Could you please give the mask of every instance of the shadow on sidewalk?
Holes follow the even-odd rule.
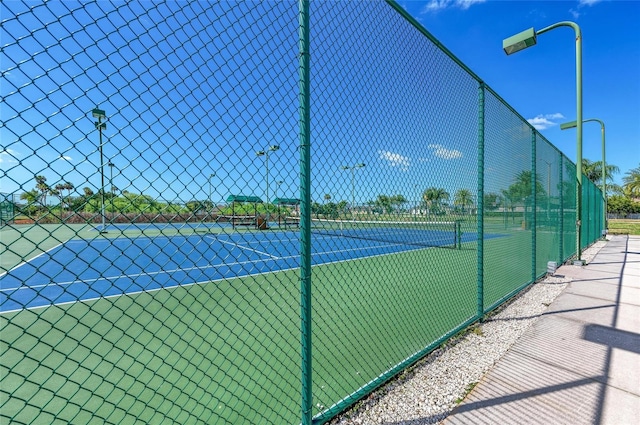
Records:
[[[571,380],[546,386],[541,385],[518,393],[516,387],[509,379],[510,373],[521,371],[507,364],[501,372],[494,373],[494,377],[477,386],[467,401],[455,408],[444,422],[448,424],[469,423],[494,423],[499,419],[501,423],[522,423],[523,414],[533,423],[542,423],[555,420],[577,423],[602,424],[604,419],[604,408],[611,377],[613,349],[623,350],[640,355],[640,334],[618,329],[623,278],[629,254],[638,254],[634,251],[629,251],[629,236],[615,238],[610,243],[609,249],[615,250],[613,254],[605,252],[599,258],[614,257],[612,262],[598,260],[598,254],[591,265],[621,265],[617,276],[615,302],[610,301],[605,305],[591,306],[582,308],[555,310],[541,314],[540,316],[554,316],[566,313],[613,308],[611,319],[607,326],[590,322],[591,316],[567,319],[582,324],[582,333],[576,338],[602,345],[602,355],[596,356],[595,360],[602,358],[602,368],[594,375],[572,369],[576,365],[580,366],[580,357],[583,353],[573,352],[574,363],[555,364],[551,353],[545,352],[532,359],[541,369],[533,369],[533,375],[540,378],[539,382],[563,379],[553,375],[553,371],[566,371],[565,379],[569,376],[581,375],[585,378]],[[567,405],[567,393],[558,396],[558,401],[538,396],[584,387],[583,400],[576,400],[576,406]],[[421,418],[409,421],[387,422],[386,425],[416,425],[436,422],[439,418],[434,416]],[[570,410],[572,417],[566,417],[561,409]],[[589,281],[608,280],[613,278],[603,276],[603,279],[585,279]],[[523,320],[530,317],[512,319],[493,319],[496,320]],[[504,405],[518,401],[522,403],[511,406]],[[494,389],[491,384],[499,383],[500,388]],[[546,334],[542,333],[536,336],[544,339]],[[593,272],[603,272],[594,266]],[[571,347],[564,347],[571,354]],[[581,279],[575,279],[573,283],[579,283]],[[621,244],[624,249],[616,250]],[[609,277],[614,271],[608,270]],[[620,262],[620,254],[625,255]],[[529,386],[536,384],[528,381]],[[504,361],[503,357],[496,365]]]

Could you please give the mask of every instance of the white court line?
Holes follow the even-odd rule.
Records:
[[[230,267],[238,265],[252,264],[258,261],[269,261],[263,259],[261,260],[251,260],[229,263],[224,263],[216,265],[196,266],[185,268],[178,268],[170,270],[160,270],[152,272],[143,272],[131,274],[124,274],[109,276],[102,276],[95,278],[62,282],[49,283],[40,285],[24,286],[17,288],[0,289],[0,292],[6,292],[20,290],[36,289],[51,286],[64,286],[79,283],[91,283],[103,280],[110,281],[125,278],[133,278],[145,276],[152,276],[164,274],[170,274],[180,272],[186,272],[196,270],[204,270],[212,268],[225,267]],[[280,259],[296,258],[300,256],[292,256],[277,258]]]
[[[118,297],[157,292],[161,290],[167,290],[182,287],[187,287],[197,285],[202,285],[212,283],[217,283],[237,278],[243,278],[251,276],[257,276],[280,272],[295,270],[299,270],[299,266],[286,269],[281,269],[273,271],[266,271],[253,274],[249,274],[242,276],[237,275],[211,280],[200,281],[182,284],[178,284],[170,286],[138,291],[128,292],[106,296],[74,300],[61,303],[54,303],[33,307],[25,308],[28,310],[34,310],[42,308],[47,308],[55,305],[57,306],[68,305],[80,302],[89,302],[104,299],[109,299]],[[26,309],[22,309],[0,311],[0,316],[6,313],[18,312]],[[251,261],[245,261],[247,262],[231,263],[232,264],[236,264],[251,263]],[[282,257],[285,258],[295,258],[293,257]],[[127,275],[122,276],[126,277]]]
[[[34,257],[20,263],[9,270],[5,272],[0,274],[0,278],[12,271],[34,260],[35,260],[41,256],[57,248],[70,241],[71,240],[67,240],[67,241],[59,243],[59,244],[39,254]]]
[[[280,259],[284,257],[282,257],[274,256],[265,252],[261,251],[248,247],[240,245],[236,243],[225,241],[215,238],[208,236],[205,237],[212,239],[221,243],[231,245],[239,248],[245,250],[260,254],[275,259]]]
[[[151,276],[196,270],[204,270],[212,268],[240,266],[248,264],[253,264],[259,261],[270,261],[265,259],[253,260],[239,261],[231,263],[225,263],[214,265],[196,266],[185,268],[178,268],[170,270],[160,270],[153,272],[143,272],[131,274],[123,274],[111,276],[101,276],[96,278],[70,281],[64,282],[48,283],[40,285],[23,286],[15,288],[0,288],[0,292],[11,292],[19,290],[30,290],[44,288],[50,286],[66,286],[78,283],[83,283],[88,284],[99,281],[104,280],[110,281],[125,278],[134,278],[144,276]],[[317,256],[374,249],[385,248],[396,246],[407,246],[404,244],[386,244],[374,246],[350,248],[346,249],[317,252],[313,253],[312,256]],[[322,264],[329,264],[355,260],[393,254],[398,252],[392,252],[373,255],[327,262]],[[274,257],[273,260],[280,260],[297,259],[301,256],[298,254],[282,257]],[[281,270],[274,270],[257,274],[283,271]],[[230,276],[222,279],[234,278],[239,276]],[[410,249],[409,251],[414,251],[420,249]],[[205,282],[213,282],[209,280]]]
[[[286,269],[272,270],[241,276],[235,275],[212,280],[207,280],[151,289],[97,297],[44,305],[40,306],[26,308],[27,310],[34,310],[42,308],[47,308],[54,305],[68,305],[80,302],[89,302],[101,299],[109,299],[118,297],[149,293],[176,288],[213,283],[217,283],[232,279],[250,277],[295,270],[299,270],[299,267],[292,267]],[[385,253],[322,263],[313,265],[313,267],[359,260],[397,254],[409,251],[420,251],[433,248],[431,247],[425,247],[389,253]],[[311,256],[369,249],[383,248],[396,245],[402,245],[407,246],[404,244],[387,244],[379,246],[362,248],[353,248],[344,250],[332,251],[327,251],[313,254]],[[135,275],[123,275],[115,277],[116,279],[125,277],[157,274],[169,272],[165,271],[160,271],[149,273],[139,273]],[[171,272],[198,269],[204,269],[217,266],[212,265],[203,267],[193,267],[186,269],[176,269]],[[77,281],[73,282],[61,283],[42,285],[37,285],[42,287],[50,285],[67,285],[79,282],[85,283],[89,281]],[[25,308],[13,310],[0,311],[0,316],[11,313],[25,310]],[[227,266],[238,265],[250,263],[254,263],[255,261],[235,262],[223,265]],[[293,256],[281,257],[280,259],[300,258],[300,254]],[[13,290],[26,289],[31,289],[35,287],[28,287],[24,288],[16,288]],[[100,279],[92,279],[91,281],[96,281]],[[1,293],[6,290],[0,290]],[[104,277],[102,279],[108,279]]]

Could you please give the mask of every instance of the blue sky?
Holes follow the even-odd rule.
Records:
[[[583,119],[596,118],[603,120],[606,128],[606,162],[619,166],[621,172],[615,176],[615,182],[621,184],[625,172],[640,165],[640,34],[637,29],[640,18],[640,1],[585,0],[579,1],[495,1],[473,0],[399,1],[399,3],[433,35],[566,155],[575,162],[577,146],[575,130],[560,130],[559,123],[576,120],[575,45],[574,31],[568,27],[558,28],[538,36],[537,45],[508,56],[502,50],[502,40],[532,27],[538,30],[561,21],[573,21],[580,26],[583,38]],[[599,123],[586,123],[583,128],[583,157],[593,161],[601,161],[601,133]]]
[[[298,197],[297,2],[59,2],[11,1],[1,3],[2,64],[0,147],[0,192],[22,192],[34,188],[33,175],[43,174],[51,186],[70,180],[81,194],[81,187],[100,188],[98,140],[91,112],[97,105],[108,113],[104,145],[106,177],[119,189],[182,202],[211,196],[217,203],[231,194],[257,195],[266,198],[265,159],[255,153],[275,144],[281,148],[269,154],[270,196]],[[425,187],[444,187],[452,194],[461,187],[475,193],[477,83],[422,36],[398,19],[398,14],[382,2],[316,2],[312,16],[312,63],[313,199],[322,202],[325,192],[335,201],[351,199],[352,175],[356,181],[356,203],[363,203],[381,194],[402,194],[413,203]],[[575,130],[559,131],[559,123],[575,119],[575,45],[572,29],[560,28],[539,36],[538,45],[508,57],[502,51],[502,39],[531,27],[539,29],[562,20],[573,20],[581,26],[584,40],[584,118],[601,118],[607,125],[607,161],[620,167],[616,182],[640,161],[640,37],[632,31],[640,20],[640,2],[613,1],[439,1],[405,1],[399,3],[447,48],[572,160],[576,157]],[[600,127],[592,123],[584,126],[583,156],[593,161],[601,160]],[[520,160],[486,189],[497,192],[512,183],[512,177],[531,163],[521,145]],[[363,162],[367,167],[351,172],[340,167]],[[466,117],[452,126],[451,117]]]

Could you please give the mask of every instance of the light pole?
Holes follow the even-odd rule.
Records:
[[[256,156],[265,156],[266,174],[266,210],[267,208],[266,215],[266,225],[268,228],[269,220],[269,152],[274,152],[279,150],[279,145],[272,145],[266,149],[256,152]]]
[[[576,193],[576,240],[577,260],[573,263],[579,266],[583,264],[581,257],[581,238],[582,192],[582,82],[582,39],[580,27],[576,23],[569,21],[563,21],[537,31],[531,28],[513,36],[503,40],[503,49],[507,55],[509,55],[536,44],[537,40],[537,36],[553,29],[563,26],[568,26],[574,29],[575,34],[576,66],[576,90],[577,144],[576,177],[577,182]]]
[[[351,181],[352,185],[351,192],[351,196],[352,200],[351,207],[353,210],[355,207],[355,170],[361,168],[365,167],[365,163],[357,163],[359,164],[342,166],[341,169],[346,170],[350,170],[351,172]]]
[[[416,207],[414,215],[414,221],[417,221],[418,211],[420,207],[420,198],[419,185],[415,183],[414,188],[416,195]]]
[[[115,192],[113,184],[113,170],[114,164],[113,164],[110,159],[107,165],[110,169],[110,178],[109,182],[110,190],[111,193],[110,200],[112,211],[112,219],[110,220],[113,220],[114,207],[113,200],[114,195],[115,197]]]
[[[284,182],[281,180],[279,180],[275,182],[277,186],[275,196],[277,200],[278,196],[280,185]],[[279,201],[278,206],[278,227],[282,226],[281,225],[281,221],[280,206],[281,203]]]
[[[115,165],[109,159],[109,161],[107,164],[108,167],[110,167],[110,179],[109,184],[111,187],[111,192],[113,193],[115,192],[113,184],[113,168]]]
[[[107,233],[106,229],[105,216],[104,176],[104,166],[103,149],[102,132],[106,127],[106,123],[102,123],[102,119],[106,118],[106,114],[104,110],[99,109],[96,107],[92,112],[93,117],[99,119],[95,123],[96,128],[99,130],[99,143],[100,161],[101,183],[101,205],[102,227],[100,233]]]
[[[595,118],[587,119],[582,121],[583,123],[590,122],[598,122],[601,127],[601,136],[602,158],[602,189],[604,200],[604,206],[603,223],[604,227],[603,236],[605,235],[608,228],[607,219],[607,206],[606,183],[607,174],[606,170],[605,139],[605,125],[603,121]],[[561,130],[577,127],[577,122],[575,121],[565,123],[560,126]]]
[[[211,213],[213,209],[212,194],[212,180],[214,176],[215,178],[215,173],[211,173],[209,176],[208,182],[209,184],[209,188],[208,201],[210,202],[211,210],[210,214]]]

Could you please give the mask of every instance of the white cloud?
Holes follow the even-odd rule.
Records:
[[[602,1],[602,0],[578,0],[579,6],[591,6]]]
[[[16,157],[20,155],[15,151],[11,149],[5,149],[1,151],[0,152],[0,163],[5,164],[13,164],[17,163]]]
[[[442,145],[438,144],[431,144],[427,147],[432,150],[433,155],[440,158],[449,160],[450,159],[457,159],[462,157],[463,155],[461,151],[453,149],[448,149]]]
[[[470,7],[475,4],[483,3],[487,0],[456,0],[456,5],[461,8],[466,10]]]
[[[561,113],[554,113],[552,114],[547,114],[543,115],[541,114],[533,118],[526,119],[528,122],[538,130],[544,130],[551,127],[558,125],[557,119],[558,120],[565,118]]]
[[[456,7],[465,10],[471,7],[472,5],[485,2],[487,0],[429,0],[423,9],[423,13],[442,10],[447,8]]]
[[[380,158],[387,161],[391,167],[399,167],[401,171],[408,171],[409,167],[411,164],[410,158],[399,154],[388,151],[379,150],[378,153]]]
[[[578,2],[577,9],[571,8],[569,11],[574,19],[578,19],[581,15],[580,9],[583,7],[589,7],[601,2],[603,0],[578,0]]]
[[[62,155],[60,156],[60,160],[69,161],[69,162],[72,161],[72,158],[68,156]]]

